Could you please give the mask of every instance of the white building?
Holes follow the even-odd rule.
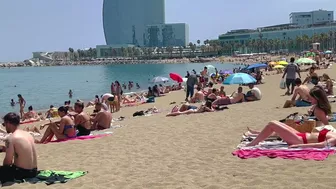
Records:
[[[334,12],[320,9],[320,10],[313,11],[309,12],[294,12],[289,15],[290,17],[290,23],[292,24],[296,24],[300,26],[317,24],[329,22],[332,22],[334,19]]]

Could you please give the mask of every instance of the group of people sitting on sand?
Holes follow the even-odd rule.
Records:
[[[95,109],[93,114],[89,115],[83,111],[84,109],[84,103],[80,102],[76,102],[74,106],[74,112],[68,112],[68,108],[64,106],[58,108],[58,115],[61,117],[60,121],[55,122],[49,121],[51,122],[44,125],[39,129],[47,128],[43,136],[37,143],[46,143],[51,141],[54,136],[59,140],[63,140],[77,137],[82,136],[90,135],[90,132],[94,130],[102,130],[110,128],[112,121],[112,114],[108,111],[103,110],[103,106],[100,102],[95,104]]]
[[[247,84],[250,90],[245,95],[243,92],[243,88],[240,86],[237,91],[229,95],[226,94],[224,86],[220,86],[220,90],[214,88],[213,83],[209,82],[207,90],[202,90],[201,85],[198,85],[197,80],[195,75],[190,74],[187,83],[187,93],[186,102],[193,103],[202,103],[204,104],[198,107],[193,105],[187,104],[182,105],[181,107],[175,106],[172,110],[167,116],[173,116],[189,114],[208,112],[212,112],[216,110],[221,110],[227,106],[227,105],[245,102],[252,101],[256,101],[261,100],[262,97],[260,89],[253,84]],[[195,85],[197,84],[196,91],[195,95],[193,91]],[[188,99],[190,96],[190,100]]]

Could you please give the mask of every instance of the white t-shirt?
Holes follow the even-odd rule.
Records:
[[[262,96],[260,89],[256,87],[253,87],[251,90],[251,91],[258,100],[261,100]]]
[[[109,93],[107,93],[103,95],[102,98],[102,102],[106,102],[108,98],[113,97],[115,96]]]

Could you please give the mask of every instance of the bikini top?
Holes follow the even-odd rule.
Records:
[[[323,142],[327,139],[326,138],[327,133],[331,130],[325,129],[324,129],[320,131],[318,137],[318,142]]]

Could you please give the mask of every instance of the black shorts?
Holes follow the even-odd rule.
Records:
[[[77,125],[76,127],[77,131],[78,131],[77,136],[86,136],[90,135],[90,132],[92,132],[81,125]]]
[[[29,170],[20,168],[13,165],[14,166],[0,166],[0,178],[1,184],[8,182],[12,182],[15,180],[22,180],[35,177],[38,175],[38,171],[37,168]]]
[[[295,79],[286,79],[286,84],[288,88],[290,85],[295,86]]]

